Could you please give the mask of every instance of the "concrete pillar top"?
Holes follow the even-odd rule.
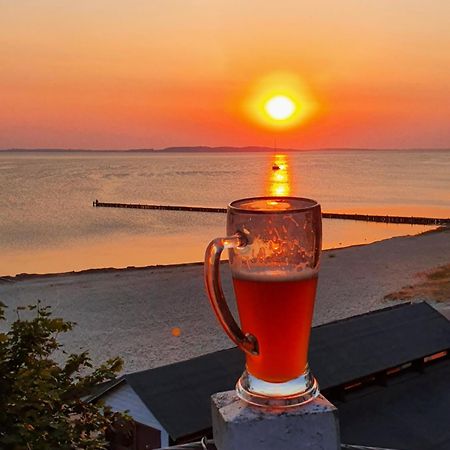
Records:
[[[282,409],[275,408],[269,409],[251,405],[239,399],[233,390],[212,395],[212,411],[213,433],[217,450],[340,450],[339,426],[338,421],[337,408],[324,397],[320,396],[301,406]]]

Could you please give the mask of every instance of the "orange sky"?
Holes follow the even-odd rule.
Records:
[[[272,145],[276,136],[278,147],[450,147],[450,33],[448,29],[450,2],[446,0],[427,2],[420,0],[316,0],[312,2],[287,1],[187,0],[96,0],[72,2],[15,0],[0,2],[0,148],[22,147],[126,148],[186,145]],[[292,129],[275,131],[253,121],[243,105],[262,79],[280,72],[289,74],[305,86],[317,106],[309,118]]]

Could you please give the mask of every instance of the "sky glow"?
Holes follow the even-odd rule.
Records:
[[[279,147],[309,148],[334,147],[407,148],[450,147],[450,34],[448,30],[450,1],[384,0],[362,2],[358,0],[320,0],[306,3],[293,0],[279,2],[178,0],[61,2],[57,0],[42,0],[37,3],[18,0],[0,2],[0,148],[21,147],[124,148],[202,145],[271,146],[276,136]],[[286,95],[297,107],[289,120],[270,119],[262,105],[275,95]]]

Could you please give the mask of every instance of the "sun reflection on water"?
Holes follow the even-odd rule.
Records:
[[[284,154],[275,154],[271,159],[271,164],[266,185],[266,194],[270,196],[287,196],[291,195],[291,185],[292,181],[290,175],[288,157]]]

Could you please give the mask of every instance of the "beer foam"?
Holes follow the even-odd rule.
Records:
[[[250,211],[269,212],[284,212],[288,213],[289,211],[306,210],[318,206],[317,202],[306,198],[277,196],[279,197],[261,197],[249,198],[235,201],[230,204],[231,207]]]
[[[241,271],[237,272],[233,271],[232,276],[237,279],[252,281],[267,282],[291,282],[300,281],[316,277],[318,276],[318,268],[314,269],[307,267],[300,270],[294,266],[290,267],[289,266],[283,270],[279,269],[257,269],[250,271]]]
[[[239,204],[239,208],[250,210],[261,211],[273,211],[288,210],[292,208],[291,203],[284,199],[279,199],[273,198],[275,199],[268,199],[254,200]]]

